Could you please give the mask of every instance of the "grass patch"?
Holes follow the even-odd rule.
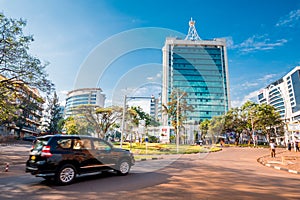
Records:
[[[122,146],[123,149],[127,149],[129,150],[136,155],[154,155],[173,154],[177,154],[177,146],[174,144],[169,144],[151,143],[145,144],[147,143],[141,143],[143,144],[137,143],[132,143],[130,146],[130,143],[123,143]],[[179,145],[178,149],[178,153],[181,154],[205,153],[210,152],[214,152],[219,151],[222,149],[219,147],[213,146],[209,146],[189,145]]]

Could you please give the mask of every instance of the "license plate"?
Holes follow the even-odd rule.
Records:
[[[36,156],[31,156],[31,160],[35,160],[36,158]]]

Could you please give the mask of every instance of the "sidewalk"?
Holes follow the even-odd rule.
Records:
[[[257,159],[258,162],[268,167],[270,167],[280,170],[286,171],[291,173],[300,174],[300,152],[295,152],[294,150],[290,151],[282,148],[280,149],[276,149],[276,156],[277,157],[273,158],[269,155],[267,155],[263,157]]]
[[[31,144],[27,143],[29,144],[0,144],[0,166],[4,166],[8,163],[10,166],[20,164],[24,164],[28,158],[30,149],[31,148]]]

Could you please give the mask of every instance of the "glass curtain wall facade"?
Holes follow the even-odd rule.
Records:
[[[170,96],[173,91],[177,91],[186,92],[187,95],[184,98],[188,105],[193,105],[193,111],[187,113],[187,120],[198,124],[201,120],[210,119],[214,116],[222,115],[227,112],[230,107],[229,102],[230,102],[228,70],[226,46],[226,39],[202,40],[193,41],[189,40],[182,40],[175,38],[167,38],[163,51],[163,82],[162,103],[166,105],[169,100],[170,102]],[[163,119],[163,124],[168,125],[167,119]]]

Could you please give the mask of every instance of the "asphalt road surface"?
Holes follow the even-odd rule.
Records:
[[[172,200],[179,199],[240,199],[300,199],[299,185],[300,181],[300,175],[288,173],[263,166],[255,161],[257,158],[269,153],[267,149],[239,148],[224,148],[223,151],[209,154],[199,154],[176,156],[167,156],[163,159],[137,162],[128,176],[117,176],[113,174],[102,174],[95,176],[80,177],[74,184],[66,186],[57,186],[50,182],[45,181],[41,178],[37,178],[29,174],[24,173],[24,165],[12,166],[14,173],[0,176],[0,199],[42,200],[51,199],[66,199],[70,200],[75,199],[152,199]]]

